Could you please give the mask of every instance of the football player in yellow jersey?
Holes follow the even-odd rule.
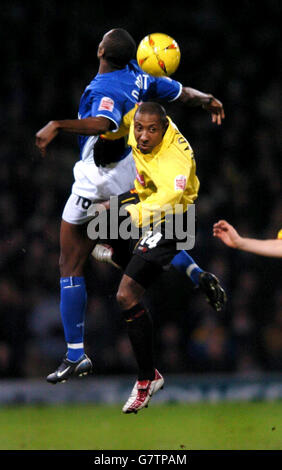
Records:
[[[164,380],[156,368],[154,362],[153,327],[151,318],[143,303],[143,297],[146,290],[162,272],[164,267],[168,265],[177,253],[178,238],[173,230],[167,238],[166,228],[168,223],[175,222],[177,216],[181,214],[184,230],[189,229],[186,216],[189,205],[193,204],[198,195],[199,181],[196,175],[196,167],[192,149],[187,141],[168,117],[163,107],[156,103],[149,102],[139,105],[130,128],[129,141],[132,148],[138,174],[135,184],[136,194],[131,193],[131,197],[126,198],[122,195],[118,197],[121,203],[127,201],[124,208],[130,216],[132,224],[142,230],[142,234],[137,243],[130,240],[129,244],[133,247],[124,267],[124,272],[117,293],[117,300],[126,322],[129,337],[138,367],[138,377],[131,394],[123,408],[123,413],[137,413],[140,409],[147,407],[152,395],[162,388]],[[164,209],[168,204],[170,208],[169,217]],[[166,217],[161,217],[164,212]]]
[[[143,226],[152,218],[157,222],[157,216],[161,214],[160,207],[170,205],[173,213],[173,206],[181,204],[187,210],[188,205],[193,203],[197,197],[199,186],[199,182],[195,172],[195,163],[193,151],[187,141],[167,116],[165,110],[154,102],[135,106],[124,118],[124,124],[129,131],[128,143],[132,148],[136,169],[135,187],[138,194],[138,200],[131,194],[122,194],[119,203],[129,198],[134,201],[129,208],[133,223],[138,227]],[[192,247],[179,251],[170,263],[178,271],[183,273],[190,278],[194,285],[199,287],[204,293],[209,304],[217,311],[223,310],[227,299],[225,292],[216,276],[200,268],[186,250]],[[92,253],[96,260],[111,263],[115,266],[120,265],[124,267],[125,256],[122,250],[113,254],[112,250],[98,243]],[[146,125],[148,132],[143,133],[143,125],[137,117],[142,114],[142,121],[148,119]],[[161,109],[160,122],[156,122],[156,111],[158,117]],[[158,132],[160,124],[163,132]],[[172,221],[172,229],[176,222]]]
[[[174,213],[176,204],[182,204],[182,210],[186,212],[189,204],[193,204],[198,195],[199,181],[196,175],[196,166],[192,150],[189,144],[169,118],[165,114],[165,109],[160,119],[156,120],[156,113],[159,108],[158,104],[149,102],[140,107],[135,115],[133,124],[130,129],[129,144],[132,148],[137,172],[137,177],[135,181],[135,185],[140,201],[137,205],[128,206],[127,210],[131,215],[132,221],[136,226],[147,225],[152,218],[157,221],[156,216],[161,213],[160,208],[169,205]]]
[[[214,224],[213,229],[213,235],[218,238],[224,243],[228,246],[234,248],[252,253],[263,256],[270,257],[282,257],[282,228],[278,233],[276,239],[268,239],[264,240],[260,239],[250,238],[240,236],[236,229],[230,224],[226,220],[221,220]]]

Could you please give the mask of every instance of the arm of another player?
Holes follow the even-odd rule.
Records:
[[[278,239],[274,239],[262,240],[252,238],[242,237],[240,236],[233,226],[224,220],[221,220],[214,224],[213,229],[213,235],[218,238],[229,247],[238,249],[263,256],[272,257],[282,257],[282,240]]]
[[[43,156],[45,156],[47,147],[50,143],[58,134],[61,131],[82,135],[99,135],[104,133],[110,130],[111,122],[110,120],[104,117],[89,117],[83,119],[61,120],[51,121],[45,126],[36,133],[36,141],[35,143],[38,148]]]
[[[211,94],[204,93],[195,89],[188,87],[183,87],[180,95],[178,100],[188,106],[201,106],[211,114],[212,118],[212,122],[216,123],[221,126],[222,121],[225,117],[225,113],[224,111],[223,104],[216,98]]]

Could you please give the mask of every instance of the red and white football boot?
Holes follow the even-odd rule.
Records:
[[[143,408],[148,406],[148,404],[154,394],[159,390],[163,388],[164,384],[164,380],[161,374],[155,368],[155,376],[154,380],[148,380],[136,381],[129,398],[125,404],[122,410],[125,413],[136,413]]]

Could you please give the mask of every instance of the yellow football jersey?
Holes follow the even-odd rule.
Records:
[[[277,238],[282,240],[282,229],[280,229],[277,235]]]
[[[184,138],[169,117],[169,125],[161,143],[149,154],[144,154],[138,150],[136,141],[134,135],[134,122],[131,123],[128,143],[132,146],[133,156],[135,161],[137,174],[135,182],[135,187],[138,193],[140,199],[140,203],[133,205],[128,205],[126,208],[130,214],[134,225],[138,227],[147,225],[151,220],[157,221],[156,217],[161,216],[168,206],[172,208],[172,212],[175,212],[176,205],[182,205],[182,211],[185,212],[189,204],[193,204],[198,195],[199,187],[200,183],[196,175],[196,166],[193,151],[188,141]]]

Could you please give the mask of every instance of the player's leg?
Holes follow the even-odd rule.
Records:
[[[227,299],[226,294],[219,280],[215,275],[200,268],[195,261],[186,251],[182,250],[175,256],[171,262],[171,266],[188,277],[192,282],[194,286],[199,288],[205,295],[208,303],[217,311],[221,311],[225,306]],[[118,267],[114,262],[113,257],[113,249],[100,244],[97,244],[92,254],[97,261],[110,263]]]
[[[223,309],[227,299],[226,294],[217,277],[213,274],[203,270],[184,249],[176,254],[170,263],[173,268],[187,276],[195,287],[200,288],[205,295],[208,302],[217,312]],[[98,243],[92,253],[93,256],[97,261],[114,264],[117,268],[117,262],[114,258],[116,254],[112,247],[111,248]],[[127,204],[137,204],[139,201],[138,193],[134,190],[129,191],[129,192],[122,194],[118,197],[118,207],[126,207]]]
[[[182,250],[175,256],[171,262],[171,264],[177,271],[181,272],[189,277],[195,287],[199,287],[204,293],[209,304],[217,311],[221,311],[226,303],[227,299],[226,294],[223,288],[220,283],[219,279],[213,274],[209,272],[203,270],[199,267],[195,261],[186,251]]]
[[[145,291],[143,287],[127,275],[123,275],[117,294],[117,300],[127,325],[127,331],[138,366],[138,380],[151,379],[154,377],[154,370],[153,337],[153,327],[152,320],[141,300]]]
[[[203,270],[195,261],[191,255],[185,250],[181,250],[176,253],[170,263],[171,266],[188,277],[194,286],[200,289],[205,295],[208,302],[216,311],[222,310],[226,301],[226,295],[217,278],[213,274]],[[197,230],[196,227],[197,223],[194,211],[189,210],[184,214],[182,215],[180,221],[183,228],[186,233],[186,237],[194,238]],[[179,214],[176,214],[173,228],[176,229],[179,222]]]
[[[87,259],[94,247],[95,242],[87,237],[87,223],[70,223],[62,218],[60,233],[60,293],[61,291],[60,304],[61,316],[67,348],[66,356],[56,371],[47,377],[47,381],[51,383],[62,382],[66,380],[72,375],[86,374],[92,372],[92,365],[90,360],[86,355],[84,351],[84,320],[87,301],[87,294],[84,276],[84,268]],[[83,221],[86,216],[86,209],[79,210],[79,207],[75,207],[76,213],[72,206],[75,199],[72,194],[67,204],[63,216],[68,219],[74,221]]]
[[[180,272],[181,272],[187,275],[191,280],[195,286],[198,286],[199,284],[200,279],[200,275],[203,271],[197,264],[195,261],[186,251],[182,250],[175,256],[171,262],[171,265]]]
[[[60,260],[61,282],[61,314],[67,345],[67,355],[58,370],[48,376],[47,380],[53,383],[67,379],[73,373],[77,373],[77,366],[81,361],[85,364],[84,345],[83,341],[84,333],[84,318],[87,296],[83,271],[87,258],[94,248],[95,242],[89,239],[87,235],[88,222],[94,217],[89,214],[89,209],[93,201],[107,200],[114,194],[119,194],[132,188],[135,175],[135,165],[131,152],[127,157],[109,167],[97,167],[94,163],[90,165],[82,160],[76,163],[74,170],[75,181],[72,188],[72,193],[67,202],[63,212],[61,228],[60,243],[61,247]],[[87,358],[86,368],[92,368],[91,361]],[[89,199],[78,194],[88,195]]]
[[[129,398],[123,408],[123,413],[136,413],[141,409],[147,406],[153,394],[163,387],[164,379],[155,367],[154,360],[153,329],[153,324],[149,313],[146,309],[142,302],[142,298],[145,291],[144,287],[125,273],[122,278],[117,295],[117,300],[119,304],[126,322],[128,334],[138,367],[138,377]],[[130,270],[136,272],[144,262],[137,257],[133,257]],[[144,272],[146,271],[148,266],[146,266]],[[135,265],[136,259],[138,263]]]
[[[76,361],[84,354],[84,346],[83,342],[84,334],[84,321],[87,299],[87,294],[84,276],[84,267],[89,255],[94,248],[95,242],[87,237],[87,224],[79,225],[75,225],[62,220],[60,234],[60,244],[61,248],[60,257],[60,271],[61,277],[60,281],[61,289],[61,304],[60,302],[62,320],[68,348],[67,353],[67,358],[72,361]]]

